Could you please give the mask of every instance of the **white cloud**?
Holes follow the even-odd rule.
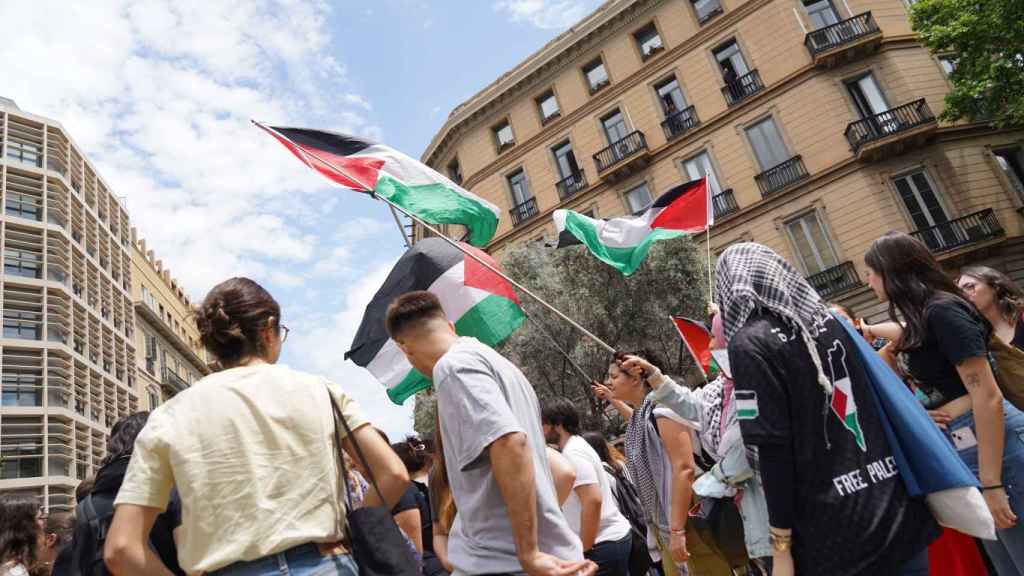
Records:
[[[293,332],[287,344],[290,353],[307,369],[317,373],[328,374],[347,390],[367,411],[372,413],[375,425],[383,429],[393,441],[400,439],[412,429],[412,410],[415,402],[408,401],[402,406],[396,406],[387,398],[385,388],[371,377],[367,371],[343,357],[354,337],[367,305],[380,287],[395,262],[389,262],[365,273],[347,289],[340,312],[327,317],[305,315],[296,319],[295,326],[289,325]]]
[[[496,11],[506,14],[512,22],[528,22],[541,29],[552,29],[559,30],[567,28],[582,19],[600,4],[600,0],[497,0],[493,6]]]
[[[118,195],[126,196],[132,221],[192,294],[199,295],[221,278],[235,274],[258,275],[268,269],[312,259],[318,239],[310,231],[322,211],[309,209],[325,199],[327,184],[251,125],[249,119],[319,126],[378,137],[382,131],[366,116],[373,106],[349,87],[344,68],[332,55],[325,23],[327,7],[317,0],[266,0],[238,3],[182,3],[169,0],[110,0],[71,4],[54,1],[0,3],[0,21],[20,23],[7,31],[0,53],[4,66],[4,95],[14,98],[24,109],[60,120]]]

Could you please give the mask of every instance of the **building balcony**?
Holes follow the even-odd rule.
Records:
[[[712,203],[715,218],[720,218],[738,211],[739,209],[734,196],[732,188],[721,191],[712,197]]]
[[[163,377],[162,381],[163,385],[171,391],[171,395],[179,393],[185,390],[189,387],[189,383],[174,372],[166,368],[163,370]]]
[[[588,184],[583,170],[580,169],[566,177],[556,183],[556,188],[558,192],[560,199],[566,200],[581,191],[587,188]]]
[[[800,154],[755,176],[755,180],[763,197],[766,198],[809,176],[800,156]]]
[[[808,282],[818,293],[823,298],[828,298],[862,285],[853,262],[848,261],[807,277]]]
[[[1005,233],[994,213],[993,209],[989,208],[966,216],[914,231],[911,235],[920,240],[934,253],[940,253],[967,246],[1001,238]]]
[[[531,197],[524,202],[512,208],[510,211],[514,228],[537,216],[539,213],[537,206],[535,197]]]
[[[667,116],[661,123],[667,140],[671,141],[676,138],[699,125],[699,120],[695,112],[695,108],[693,105]]]
[[[727,82],[721,89],[728,106],[733,106],[764,89],[764,86],[760,78],[758,71],[755,69],[731,82]]]
[[[637,170],[646,166],[649,160],[649,150],[643,132],[637,130],[610,145],[593,156],[599,175],[603,178],[616,179],[633,173]]]
[[[882,34],[869,11],[831,25],[808,33],[804,42],[816,66],[831,68],[851,62],[876,52],[881,44]]]
[[[859,160],[874,161],[900,154],[907,150],[924,145],[937,129],[937,121],[923,98],[851,123],[846,128],[845,135],[853,151]]]

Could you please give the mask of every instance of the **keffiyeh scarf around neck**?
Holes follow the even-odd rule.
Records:
[[[824,374],[821,359],[813,339],[819,334],[822,323],[828,319],[829,315],[819,296],[802,275],[784,259],[766,246],[754,243],[740,243],[729,248],[720,256],[716,269],[716,298],[721,309],[726,340],[730,341],[756,310],[761,309],[771,311],[793,326],[801,335],[818,373],[818,382],[829,395],[832,391],[832,384]]]
[[[628,469],[637,488],[649,524],[654,521],[664,534],[668,534],[670,530],[667,512],[658,495],[658,486],[662,486],[666,475],[671,472],[664,467],[663,451],[658,433],[655,429],[652,415],[657,403],[648,395],[640,407],[634,410],[626,432],[625,443]]]

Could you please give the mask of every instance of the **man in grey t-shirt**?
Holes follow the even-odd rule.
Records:
[[[420,290],[402,295],[389,306],[385,322],[388,332],[417,370],[433,376],[449,480],[458,513],[449,537],[449,557],[459,575],[510,574],[588,576],[596,572],[596,565],[584,560],[580,541],[570,528],[559,507],[547,459],[537,396],[521,371],[494,350],[472,338],[460,338],[446,318],[436,295]]]

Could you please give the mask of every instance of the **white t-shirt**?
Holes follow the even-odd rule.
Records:
[[[577,536],[580,532],[581,516],[581,504],[575,490],[577,487],[596,484],[600,486],[602,501],[600,521],[595,543],[622,540],[630,530],[629,522],[621,513],[613,496],[608,478],[599,457],[592,447],[581,436],[571,436],[561,453],[573,464],[576,474],[573,490],[563,506],[563,511],[570,526]]]

